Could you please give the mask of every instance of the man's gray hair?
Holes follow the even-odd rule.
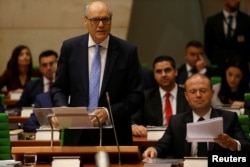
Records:
[[[103,1],[97,0],[97,1],[93,1],[89,2],[86,6],[85,4],[84,11],[84,16],[86,17],[89,10],[89,8],[93,2],[97,2],[100,1],[98,2],[103,2],[107,7],[110,13],[110,17],[112,17],[112,11],[108,3],[107,3]]]

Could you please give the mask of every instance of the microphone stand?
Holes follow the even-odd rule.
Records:
[[[53,147],[54,133],[54,129],[52,121],[52,117],[53,119],[54,115],[48,115],[47,118],[48,116],[48,120],[51,127],[51,145],[50,143],[51,147]]]
[[[106,91],[106,96],[108,104],[109,110],[111,121],[113,128],[115,137],[116,145],[117,143],[118,155],[118,164],[121,165],[121,155],[120,148],[117,137],[115,126],[113,117],[110,103],[109,93],[107,92]]]

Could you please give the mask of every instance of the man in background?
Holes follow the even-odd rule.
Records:
[[[58,55],[55,51],[51,50],[44,50],[39,56],[39,68],[42,75],[42,77],[36,80],[30,81],[26,84],[26,85],[19,101],[17,105],[18,108],[26,107],[30,107],[34,105],[34,101],[37,95],[41,93],[46,92],[50,90],[54,81],[55,66],[57,62]]]
[[[215,70],[210,67],[207,66],[207,63],[204,57],[204,51],[202,43],[198,41],[194,40],[192,40],[187,43],[184,56],[185,62],[185,63],[178,68],[177,83],[181,85],[183,85],[188,77],[196,73],[204,74],[210,78],[215,75]]]
[[[224,63],[226,59],[230,58],[233,55],[237,55],[243,57],[247,61],[249,61],[250,49],[250,18],[247,14],[244,13],[239,10],[240,0],[223,0],[224,6],[223,11],[208,18],[205,25],[204,37],[205,51],[208,58],[213,65],[217,65],[221,72],[221,67]]]
[[[175,158],[183,158],[186,156],[207,156],[208,151],[226,152],[235,151],[250,151],[250,143],[243,132],[241,126],[239,122],[237,113],[218,109],[211,108],[211,100],[214,93],[210,79],[203,75],[197,73],[188,78],[184,85],[185,91],[185,96],[189,104],[192,109],[192,112],[186,112],[175,115],[170,118],[170,123],[162,138],[152,147],[150,147],[143,153],[143,157],[149,157],[153,158],[158,157],[164,158],[167,156],[172,156]],[[195,122],[209,119],[217,117],[222,117],[223,121],[223,132],[214,138],[214,142],[193,142],[188,143],[186,139],[187,129],[187,123]]]
[[[147,137],[147,130],[146,126],[168,126],[168,121],[170,116],[176,114],[186,111],[190,110],[190,109],[184,95],[184,89],[176,84],[175,78],[176,78],[178,72],[177,71],[175,61],[172,57],[166,55],[162,55],[155,58],[153,65],[153,69],[154,77],[158,85],[155,87],[148,90],[144,91],[145,98],[145,102],[142,108],[132,116],[132,131],[134,136]],[[169,116],[168,111],[170,109],[171,114]],[[169,97],[166,95],[169,94]]]

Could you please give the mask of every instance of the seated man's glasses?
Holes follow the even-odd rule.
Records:
[[[111,22],[111,18],[90,18],[86,17],[87,21],[88,19],[92,25],[98,25],[101,20],[104,25],[109,25]]]

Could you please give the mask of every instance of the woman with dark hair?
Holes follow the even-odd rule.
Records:
[[[22,92],[23,89],[27,82],[31,79],[32,73],[32,56],[30,50],[27,46],[22,45],[18,45],[13,51],[11,57],[8,62],[7,67],[7,68],[4,72],[0,77],[0,91],[5,85],[7,88],[7,92],[14,90]]]
[[[230,104],[233,106],[238,106],[243,107],[244,105],[244,94],[249,91],[249,70],[248,63],[240,58],[238,57],[234,57],[226,61],[224,68],[222,72],[221,81],[222,82],[214,85],[213,86],[214,91],[215,89],[214,95],[212,100],[212,104],[214,107],[218,105],[226,104]]]

